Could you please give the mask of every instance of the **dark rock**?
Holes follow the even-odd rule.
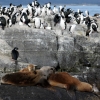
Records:
[[[9,85],[0,85],[0,96],[1,100],[34,100],[32,99],[37,100],[100,100],[100,98],[96,95],[92,93],[87,92],[71,91],[66,91],[65,89],[57,88],[53,88],[56,90],[50,90],[45,88],[33,86],[21,87]]]

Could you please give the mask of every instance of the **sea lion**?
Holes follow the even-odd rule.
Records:
[[[92,85],[90,85],[90,84],[86,82],[82,82],[78,79],[74,77],[73,77],[69,74],[66,72],[59,72],[55,73],[52,73],[48,79],[49,84],[52,86],[56,86],[67,89],[67,90],[73,87],[75,87],[73,88],[79,91],[83,91],[92,92],[93,90]]]
[[[38,85],[38,84],[42,86],[45,86],[45,83],[50,74],[52,74],[54,72],[54,68],[49,66],[44,66],[38,70],[34,71],[35,70],[31,71],[21,71],[13,73],[7,74],[2,77],[1,82],[3,84],[8,84],[20,86],[27,86]]]

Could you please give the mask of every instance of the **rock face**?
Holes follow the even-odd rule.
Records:
[[[19,49],[19,62],[31,63],[35,64],[39,67],[44,66],[51,66],[56,67],[58,66],[63,69],[70,69],[74,67],[78,68],[77,70],[79,70],[80,66],[89,66],[87,65],[98,67],[100,66],[99,58],[100,60],[100,54],[99,50],[100,40],[99,38],[100,34],[98,33],[91,34],[91,35],[88,39],[85,35],[84,31],[80,29],[82,29],[82,27],[78,28],[80,27],[77,24],[76,30],[74,34],[72,34],[67,30],[62,30],[64,31],[58,30],[49,30],[39,29],[29,28],[25,26],[22,26],[18,28],[18,25],[17,28],[14,26],[10,28],[7,28],[3,31],[1,31],[0,36],[0,44],[1,48],[0,49],[0,53],[9,57],[11,57],[11,51],[14,47],[18,47]]]
[[[4,43],[7,44],[4,48],[2,48],[1,52],[2,54],[6,54],[5,51],[9,51],[7,52],[10,57],[12,55],[10,55],[12,48],[13,48],[17,46],[19,48],[19,52],[20,60],[21,61],[28,63],[32,63],[38,65],[40,67],[45,65],[50,66],[55,66],[53,67],[57,66],[57,41],[55,33],[52,31],[45,30],[33,29],[23,30],[25,29],[14,29],[14,32],[13,29],[8,29],[2,34],[1,32],[1,41],[4,41],[1,43],[2,46],[2,43],[3,43],[4,46]],[[9,45],[9,49],[8,47]]]

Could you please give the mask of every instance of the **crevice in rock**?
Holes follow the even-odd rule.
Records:
[[[59,47],[58,38],[59,38],[57,34],[56,37],[57,49],[56,58],[57,56],[56,60],[57,58],[57,66],[55,68],[56,72],[57,71],[61,68],[58,60],[58,53]]]
[[[59,49],[59,45],[58,40],[58,36],[56,36],[57,48],[57,52]]]

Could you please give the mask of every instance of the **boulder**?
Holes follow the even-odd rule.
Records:
[[[20,61],[27,63],[32,63],[36,65],[40,68],[42,66],[51,66],[56,67],[59,65],[60,68],[65,69],[70,69],[74,67],[75,69],[80,71],[80,66],[87,66],[89,65],[93,67],[94,66],[100,66],[99,59],[100,59],[99,55],[100,55],[99,49],[100,39],[99,40],[100,35],[99,33],[95,33],[91,34],[89,38],[85,36],[84,29],[83,31],[83,26],[79,25],[76,26],[76,30],[73,34],[68,31],[68,29],[64,30],[58,29],[51,30],[41,29],[35,29],[32,27],[30,28],[24,25],[19,27],[18,25],[15,25],[10,28],[6,28],[6,29],[1,31],[0,38],[0,46],[3,48],[0,48],[0,53],[8,56],[11,57],[11,51],[14,47],[18,47],[19,49],[19,56],[20,60],[18,61],[22,62]],[[50,21],[49,17],[46,19]]]

